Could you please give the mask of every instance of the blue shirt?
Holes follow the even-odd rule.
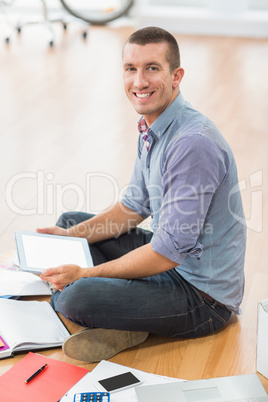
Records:
[[[178,263],[176,269],[180,275],[197,288],[223,304],[229,309],[239,314],[244,288],[244,263],[246,243],[246,227],[241,197],[238,184],[236,164],[231,149],[213,122],[193,108],[181,94],[169,105],[148,129],[149,151],[145,148],[141,134],[138,143],[138,152],[131,180],[122,200],[123,204],[145,218],[151,215],[151,227],[154,233],[151,242],[153,250]]]

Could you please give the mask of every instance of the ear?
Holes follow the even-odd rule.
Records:
[[[172,74],[173,74],[173,89],[174,89],[178,88],[181,82],[184,75],[184,69],[181,67],[179,67],[175,69]]]

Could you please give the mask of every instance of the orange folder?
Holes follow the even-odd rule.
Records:
[[[0,377],[0,401],[17,402],[56,402],[73,386],[85,375],[90,371],[87,369],[72,365],[68,363],[49,358],[35,353],[29,352],[23,359]],[[32,380],[27,385],[25,382],[28,378],[45,364],[47,364],[46,368]]]

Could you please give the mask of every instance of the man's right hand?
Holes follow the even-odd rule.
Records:
[[[37,227],[36,232],[44,234],[48,234],[64,236],[68,236],[68,230],[66,229],[61,228],[57,226],[52,226],[54,227],[42,228],[38,228]]]

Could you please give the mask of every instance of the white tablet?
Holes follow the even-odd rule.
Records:
[[[17,250],[20,267],[22,270],[34,273],[41,273],[44,269],[66,264],[75,264],[84,268],[93,266],[93,262],[88,243],[85,238],[52,235],[21,231],[15,231],[15,237]]]

